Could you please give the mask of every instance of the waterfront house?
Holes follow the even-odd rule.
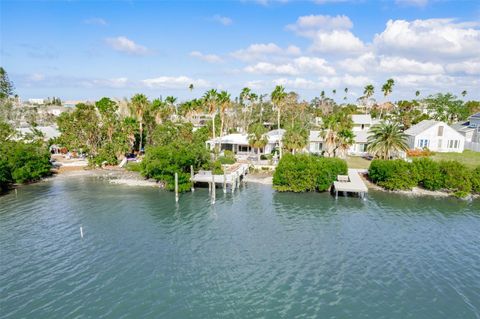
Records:
[[[231,151],[235,154],[240,155],[248,155],[254,153],[256,150],[249,145],[249,135],[244,133],[232,133],[234,134],[223,135],[225,136],[215,138],[215,140],[211,139],[206,141],[207,148],[211,150],[213,149],[215,145],[220,145],[220,150],[227,150]],[[265,147],[260,149],[260,154],[270,154],[273,150],[279,146],[279,142],[283,137],[285,130],[281,129],[279,130],[272,130],[265,134],[267,138],[268,142]]]
[[[454,129],[445,123],[440,121],[430,120],[425,120],[404,131],[408,138],[407,143],[410,149],[422,149],[427,148],[432,151],[437,152],[458,152],[460,153],[464,151],[465,141],[465,137]]]
[[[323,148],[323,138],[320,130],[310,130],[309,135],[309,137],[308,152],[314,154],[322,154]]]
[[[372,119],[371,115],[367,114],[354,114],[352,116],[353,126],[352,130],[355,136],[354,141],[356,142],[351,145],[348,151],[349,154],[359,156],[367,154],[367,144],[368,132],[372,126],[378,124],[380,121]]]

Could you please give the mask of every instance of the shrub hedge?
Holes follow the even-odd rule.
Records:
[[[274,188],[278,191],[307,192],[308,191],[327,191],[336,179],[337,175],[347,173],[347,165],[345,161],[337,158],[325,158],[314,156],[307,154],[285,154],[280,161],[273,176],[273,182]]]
[[[431,190],[442,190],[454,193],[457,197],[464,197],[471,193],[480,193],[480,166],[474,170],[470,170],[464,165],[456,161],[446,161],[436,162],[427,158],[414,159],[411,163],[401,160],[382,160],[376,159],[372,161],[369,170],[369,178],[378,185],[390,190],[409,190],[416,186]]]

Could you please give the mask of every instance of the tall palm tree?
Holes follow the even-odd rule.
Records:
[[[218,94],[217,90],[213,89],[211,89],[204,94],[203,98],[208,110],[208,113],[211,115],[212,119],[212,139],[215,144],[215,118],[217,111],[218,98]],[[215,151],[215,146],[214,149]]]
[[[349,149],[351,145],[355,143],[355,136],[352,130],[346,129],[344,129],[337,133],[337,150],[340,158],[345,159],[346,159],[348,150]]]
[[[218,101],[220,105],[220,116],[221,120],[220,133],[220,139],[223,135],[225,119],[225,115],[226,111],[230,108],[231,100],[231,95],[226,91],[221,91],[218,95]]]
[[[177,98],[172,96],[167,96],[165,99],[165,101],[170,108],[174,111],[176,116],[178,115],[177,105],[175,104],[177,100]]]
[[[348,90],[347,86],[344,90],[345,94],[344,100],[347,100]]]
[[[395,83],[393,79],[389,78],[386,82],[382,87],[382,92],[384,93],[385,101],[386,103],[387,96],[392,93],[393,89]],[[383,107],[381,110],[380,118],[382,118],[383,114]]]
[[[244,87],[241,92],[239,96],[240,103],[242,107],[243,118],[242,129],[243,132],[246,132],[248,128],[247,127],[247,118],[248,108],[250,107],[249,102],[251,101],[252,95],[251,89],[247,87]]]
[[[369,84],[365,86],[363,94],[364,94],[366,100],[368,101],[374,94],[375,89],[373,85],[371,84]],[[365,104],[365,112],[367,108],[367,107]]]
[[[193,91],[194,87],[193,83],[191,83],[188,88],[190,91],[190,92]]]
[[[336,93],[336,89],[333,89],[332,92],[334,96]]]
[[[415,93],[415,95],[417,98],[420,94],[420,92],[418,89]]]
[[[275,109],[277,109],[277,125],[278,133],[280,133],[280,127],[281,111],[282,105],[287,95],[283,86],[277,85],[271,94],[271,100]],[[280,138],[279,140],[279,156],[281,159],[282,155],[282,142]]]
[[[394,80],[390,78],[386,82],[382,87],[382,91],[384,94],[385,99],[388,95],[392,93],[393,89],[393,88],[395,84]]]
[[[248,140],[250,146],[257,149],[258,162],[259,160],[260,162],[260,149],[265,147],[268,142],[268,138],[264,135],[267,131],[265,127],[260,123],[257,123],[249,127],[249,131]]]
[[[465,97],[467,95],[467,91],[465,90],[461,92],[462,97]]]
[[[398,123],[389,123],[383,122],[378,125],[373,126],[369,131],[369,135],[367,141],[368,145],[367,150],[372,153],[376,156],[385,159],[389,159],[392,151],[405,151],[408,149],[407,140],[407,136],[403,132],[400,127]]]
[[[290,128],[292,129],[288,129],[283,137],[283,142],[285,146],[287,149],[292,151],[292,154],[295,154],[296,151],[305,148],[308,143],[308,132],[309,131],[304,128],[298,126],[294,126]]]
[[[133,112],[135,115],[139,124],[139,132],[140,138],[139,147],[139,151],[142,151],[143,147],[143,120],[144,114],[149,104],[148,98],[143,94],[135,94],[131,99],[131,104]]]

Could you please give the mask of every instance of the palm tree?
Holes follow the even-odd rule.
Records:
[[[139,136],[140,134],[139,151],[141,152],[143,148],[143,119],[145,111],[147,108],[149,104],[148,98],[143,94],[135,94],[131,99],[131,104],[133,112],[135,115],[139,123]]]
[[[333,89],[332,92],[334,96],[336,93],[336,89]]]
[[[172,110],[174,110],[175,114],[176,116],[178,112],[177,108],[177,105],[175,103],[177,100],[177,98],[172,96],[167,96],[165,99],[165,101]]]
[[[408,150],[407,140],[407,136],[403,132],[400,127],[398,123],[389,123],[383,122],[378,125],[373,126],[369,131],[369,135],[367,141],[368,145],[367,150],[372,153],[376,156],[385,159],[389,159],[392,151],[404,151]]]
[[[384,85],[382,87],[382,91],[384,94],[385,99],[388,95],[392,93],[393,89],[393,87],[395,83],[393,79],[388,79]]]
[[[347,156],[347,152],[351,145],[355,143],[355,136],[352,130],[346,129],[344,129],[337,133],[337,149],[339,153],[339,157],[345,160]]]
[[[384,94],[385,99],[386,101],[387,96],[392,93],[394,84],[395,84],[394,80],[390,78],[386,82],[382,87],[382,91]],[[382,118],[384,108],[382,107],[381,111],[380,118]]]
[[[220,116],[221,120],[220,133],[220,139],[223,135],[224,126],[225,120],[225,114],[231,103],[231,95],[226,91],[221,91],[218,95],[218,101],[220,105]]]
[[[256,123],[249,128],[249,133],[248,137],[249,145],[252,147],[257,149],[258,161],[260,161],[260,149],[265,147],[267,145],[268,141],[267,136],[266,138],[265,134],[267,131],[265,127],[260,123]]]
[[[242,128],[243,132],[247,131],[247,116],[248,110],[246,109],[250,106],[245,102],[250,102],[252,97],[252,93],[250,88],[246,87],[244,87],[241,92],[239,96],[240,103],[242,107],[243,119]]]
[[[325,91],[322,90],[320,94],[321,99],[323,100],[325,97]]]
[[[211,115],[212,119],[212,139],[215,144],[215,118],[217,111],[218,95],[217,90],[213,89],[211,89],[204,94],[203,98],[208,109],[208,113]]]
[[[188,88],[189,88],[190,92],[193,91],[194,87],[193,83],[191,83]]]
[[[283,138],[283,142],[285,146],[287,149],[292,151],[292,154],[295,154],[296,151],[305,148],[308,143],[308,131],[305,129],[301,127],[297,126],[293,126],[292,128],[287,130],[284,135]]]
[[[375,89],[373,85],[371,84],[369,84],[365,86],[363,94],[364,94],[366,100],[368,101],[374,94]],[[367,107],[365,104],[365,112],[367,108]]]
[[[347,100],[348,90],[347,86],[344,90],[345,94],[344,100]]]
[[[461,94],[463,98],[464,97],[467,95],[467,91],[465,89],[464,92],[463,90]]]
[[[415,95],[417,98],[420,94],[420,92],[418,89],[415,93]]]
[[[274,108],[277,108],[277,129],[280,130],[281,107],[287,95],[283,86],[277,85],[271,94],[271,100],[273,104]],[[279,141],[279,156],[281,160],[282,154],[282,142],[280,138]]]

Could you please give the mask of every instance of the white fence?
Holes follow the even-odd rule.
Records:
[[[480,152],[480,143],[470,142],[465,142],[465,149],[471,150],[473,151]]]

